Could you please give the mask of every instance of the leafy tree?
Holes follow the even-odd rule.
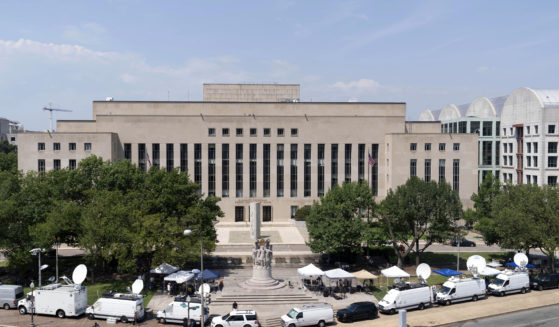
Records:
[[[416,177],[412,177],[404,185],[398,186],[395,192],[391,190],[381,204],[380,215],[388,231],[395,252],[398,258],[398,266],[402,266],[404,258],[413,250],[416,254],[416,264],[420,263],[420,254],[434,242],[441,242],[452,238],[455,222],[461,218],[462,208],[458,193],[452,190],[448,183],[425,182]],[[422,237],[425,241],[425,245],[420,250],[419,241]],[[406,245],[402,252],[398,243]]]
[[[311,206],[310,206],[307,205],[300,208],[298,208],[294,216],[295,220],[300,221],[305,221],[309,214],[311,210]]]
[[[481,184],[477,194],[476,193],[472,194],[471,199],[474,203],[475,210],[472,215],[468,214],[468,221],[474,224],[476,229],[480,231],[486,244],[490,245],[498,243],[499,237],[495,230],[495,222],[492,213],[492,207],[493,201],[501,192],[501,185],[498,178],[495,178],[492,173],[488,173]]]
[[[0,141],[0,172],[4,171],[8,171],[12,173],[17,173],[17,147],[8,143],[7,141]]]
[[[367,223],[365,220],[366,213],[374,208],[374,200],[371,192],[367,185],[354,182],[350,183],[345,183],[340,187],[334,187],[323,197],[313,203],[309,214],[307,218],[307,227],[309,232],[310,240],[308,244],[313,252],[323,252],[338,255],[359,254],[362,250],[362,243],[364,239],[364,234],[367,229]]]
[[[4,153],[7,154],[11,152],[15,152],[17,151],[17,147],[13,145],[9,144],[9,142],[7,141],[0,141],[0,153]]]

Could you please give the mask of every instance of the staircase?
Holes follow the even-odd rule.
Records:
[[[236,301],[239,305],[244,304],[258,305],[275,304],[298,304],[317,303],[319,300],[310,294],[300,293],[272,294],[256,294],[224,294],[212,299],[212,304],[230,304]]]

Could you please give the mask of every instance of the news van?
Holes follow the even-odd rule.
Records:
[[[194,321],[198,325],[200,324],[201,306],[200,299],[192,299],[188,301],[185,296],[175,297],[173,302],[166,306],[164,309],[157,312],[157,320],[163,324],[170,322],[171,323],[186,323],[189,319]],[[208,321],[209,310],[206,305],[204,308],[204,321]]]
[[[497,276],[495,280],[488,286],[488,290],[491,294],[503,296],[507,294],[519,292],[523,294],[530,291],[530,283],[528,271],[526,269],[528,262],[528,257],[523,253],[517,253],[514,257],[514,261],[518,268],[514,270],[506,270]]]
[[[429,265],[422,263],[416,268],[416,273],[420,282],[418,283],[401,283],[397,284],[390,290],[388,292],[378,304],[378,308],[380,312],[394,314],[400,309],[414,309],[416,308],[422,310],[427,307],[432,306],[434,294],[430,286],[425,283],[431,272]]]
[[[471,300],[476,301],[481,298],[486,298],[486,289],[485,280],[478,278],[459,278],[453,276],[443,283],[436,295],[436,301],[441,304],[449,305],[452,303]]]
[[[113,318],[122,322],[134,322],[143,321],[145,314],[145,309],[142,295],[139,294],[143,288],[143,282],[141,279],[137,279],[132,286],[132,293],[128,294],[111,291],[105,293],[92,305],[86,309],[86,316],[91,320],[98,318],[106,319]]]

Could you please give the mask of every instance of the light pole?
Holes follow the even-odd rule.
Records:
[[[38,248],[35,248],[29,251],[33,255],[38,255],[38,268],[39,266],[38,273],[38,279],[39,287],[41,287],[41,257],[40,252],[41,254],[42,249]]]
[[[34,290],[35,284],[34,286],[33,280],[30,284],[31,290],[32,288],[31,303],[31,322],[29,326],[31,327],[35,327],[34,320],[34,315],[35,307],[34,302],[35,304],[34,294]]]
[[[200,327],[204,327],[204,310],[205,312],[204,303],[205,305],[204,298],[204,289],[203,284],[204,286],[203,271],[204,271],[203,264],[203,235],[201,229],[198,230],[198,231],[200,235],[200,249],[201,267],[200,271],[201,277],[201,281],[200,294],[201,300],[200,321]],[[189,236],[192,234],[193,230],[189,229],[185,229],[183,233],[184,233],[185,236]]]

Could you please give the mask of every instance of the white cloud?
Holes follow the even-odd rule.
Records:
[[[64,61],[67,60],[73,61],[86,59],[105,60],[114,60],[119,56],[115,53],[111,52],[106,52],[94,51],[82,46],[76,45],[46,43],[25,39],[20,39],[16,41],[4,40],[0,40],[0,55],[8,56],[9,55],[36,55]]]
[[[333,84],[333,87],[336,88],[347,91],[348,90],[361,92],[362,91],[373,91],[377,90],[381,87],[380,83],[370,79],[359,79],[359,80],[346,83],[339,81]]]

